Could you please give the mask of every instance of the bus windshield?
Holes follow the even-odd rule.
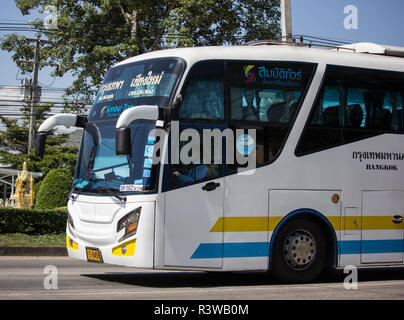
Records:
[[[172,58],[168,59],[155,59],[121,65],[115,67],[108,71],[96,97],[94,104],[88,116],[88,121],[94,121],[118,118],[124,110],[141,105],[156,105],[162,108],[168,107],[175,87],[185,66],[185,62],[178,58]]]
[[[107,73],[104,81],[100,88],[89,114],[82,141],[74,182],[74,189],[85,192],[102,193],[108,193],[112,191],[127,192],[145,192],[155,190],[155,173],[156,169],[153,163],[153,150],[156,139],[150,134],[155,127],[155,121],[143,120],[137,120],[130,124],[132,147],[132,153],[128,156],[118,156],[115,151],[116,121],[124,110],[141,105],[156,105],[163,108],[168,107],[175,87],[185,67],[185,61],[176,58],[168,59],[152,59],[118,66],[113,68]]]
[[[132,152],[129,156],[118,156],[115,152],[115,127],[116,121],[107,120],[109,121],[90,122],[86,125],[82,143],[80,155],[76,171],[74,183],[75,190],[87,192],[104,193],[112,190],[122,192],[138,192],[151,191],[155,189],[155,167],[153,164],[153,150],[156,138],[152,136],[152,131],[155,127],[155,121],[145,120],[136,120],[130,126],[131,130]]]

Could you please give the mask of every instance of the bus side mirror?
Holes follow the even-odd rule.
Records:
[[[142,119],[143,120],[159,120],[159,110],[158,106],[152,105],[142,105],[138,106],[124,110],[117,120],[116,127],[116,155],[131,155],[131,134],[129,126],[133,121]]]
[[[116,154],[121,156],[125,155],[127,156],[131,154],[131,131],[129,127],[126,127],[122,128],[117,128],[116,131]]]
[[[47,137],[47,133],[38,133],[35,144],[35,155],[42,158],[44,156],[46,141]]]
[[[57,126],[61,126],[60,125],[68,127],[74,126],[84,128],[87,122],[87,115],[80,115],[63,113],[59,113],[52,116],[46,119],[39,127],[38,132],[37,138],[35,144],[35,154],[40,157],[43,157],[45,149],[45,145],[48,131],[49,132]]]

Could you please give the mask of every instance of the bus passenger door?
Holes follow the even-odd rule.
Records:
[[[222,250],[223,232],[212,232],[212,228],[219,219],[223,217],[224,177],[212,180],[206,181],[166,192],[165,195],[165,223],[164,246],[164,266],[170,266],[199,267],[218,268],[222,268]]]
[[[164,266],[171,266],[222,268],[222,254],[223,232],[212,227],[223,217],[224,187],[223,169],[221,155],[223,151],[220,145],[222,138],[221,132],[226,127],[225,118],[225,88],[224,81],[225,75],[224,61],[203,61],[195,64],[191,69],[185,82],[186,84],[181,93],[182,97],[181,102],[177,109],[178,122],[172,120],[169,147],[169,161],[164,170],[163,192],[165,192],[165,203]]]
[[[402,219],[404,215],[404,191],[364,191],[362,194],[362,230],[361,253],[361,263],[398,263],[403,261],[404,245],[404,232]]]

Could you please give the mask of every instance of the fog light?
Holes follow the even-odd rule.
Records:
[[[66,233],[66,247],[69,249],[74,250],[78,250],[79,248],[78,249],[78,244],[71,239],[70,238]]]
[[[135,252],[136,243],[136,239],[132,240],[130,240],[112,249],[112,255],[115,256],[123,256],[125,257],[134,256]]]

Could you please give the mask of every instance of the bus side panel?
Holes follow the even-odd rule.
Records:
[[[342,194],[340,190],[269,190],[269,211],[270,221],[272,220],[270,231],[270,237],[271,243],[274,239],[272,237],[276,228],[277,227],[282,225],[277,222],[283,219],[283,221],[294,218],[293,216],[309,214],[317,216],[321,219],[327,220],[335,235],[336,240],[340,241],[341,202]]]
[[[390,263],[403,262],[404,243],[403,236],[404,234],[403,223],[393,223],[394,216],[402,216],[404,209],[404,191],[364,191],[362,194],[362,235],[361,258],[361,263],[381,263],[386,262]]]
[[[268,266],[269,243],[268,238],[268,194],[265,179],[262,181],[263,175],[258,173],[260,169],[262,173],[263,168],[256,170],[252,175],[244,175],[238,174],[225,177],[226,189],[224,204],[223,234],[223,270],[266,270]]]
[[[215,225],[223,216],[224,180],[223,178],[212,180],[219,185],[216,189],[210,191],[202,190],[206,182],[199,183],[169,191],[165,193],[164,239],[164,267],[184,267],[215,268],[220,269],[222,266],[222,249],[223,233],[221,227],[215,227]]]
[[[404,203],[401,196],[404,189],[404,156],[402,152],[404,149],[403,136],[398,134],[383,134],[378,136],[351,143],[337,148],[331,149],[345,155],[339,164],[343,177],[343,214],[341,240],[339,251],[341,267],[348,265],[401,263],[403,254],[403,223],[394,225],[392,218],[396,215],[404,215]]]

